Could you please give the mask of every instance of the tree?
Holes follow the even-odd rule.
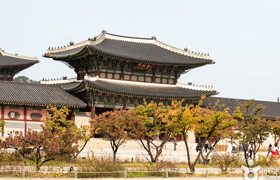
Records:
[[[218,100],[213,107],[212,105],[209,110],[209,108],[207,107],[202,109],[203,116],[205,116],[206,122],[203,120],[197,124],[200,126],[195,130],[196,135],[203,138],[202,143],[205,144],[208,140],[208,142],[213,141],[212,148],[213,148],[217,145],[219,141],[226,138],[230,138],[231,140],[236,139],[238,138],[237,134],[232,128],[237,125],[237,121],[233,119],[231,115],[228,114],[228,109],[224,104],[220,104]],[[208,152],[204,154],[201,152],[201,157],[203,161],[204,164],[206,164],[209,156],[212,151],[208,151]],[[201,150],[202,151],[202,147]]]
[[[91,135],[89,132],[89,126],[83,125],[85,126],[77,127],[72,120],[68,120],[67,118],[69,114],[69,111],[67,107],[63,107],[59,108],[50,105],[46,107],[45,115],[46,113],[46,118],[41,121],[43,121],[46,128],[54,133],[61,131],[65,131],[67,128],[68,132],[68,133],[72,133],[73,137],[74,138],[78,139],[78,141],[82,144],[83,144],[81,148],[76,150],[74,156],[71,156],[71,158],[75,159],[85,147],[88,142],[90,141]]]
[[[188,142],[188,132],[193,129],[197,135],[198,133],[202,139],[203,138],[201,146],[202,147],[205,145],[206,140],[215,135],[218,135],[221,131],[231,127],[237,122],[231,118],[231,115],[229,115],[227,109],[222,111],[218,110],[211,110],[207,108],[201,108],[202,100],[206,97],[202,97],[202,98],[197,105],[189,105],[183,106],[182,103],[184,101],[173,101],[171,106],[168,109],[168,113],[165,118],[165,121],[173,125],[174,129],[173,133],[180,134],[183,138],[186,148],[187,153],[188,163],[191,173],[195,173],[195,165],[197,164],[198,160],[202,153],[202,148],[200,150],[197,156],[192,163],[190,157],[190,152]]]
[[[234,113],[234,115],[239,121],[239,123],[238,128],[240,133],[239,134],[240,141],[243,147],[244,155],[244,157],[246,161],[247,166],[250,167],[248,163],[249,153],[250,155],[250,149],[248,148],[248,144],[251,147],[252,151],[252,157],[255,162],[256,155],[262,143],[268,138],[271,127],[270,123],[264,118],[263,110],[266,108],[260,104],[256,106],[255,107],[255,102],[252,98],[252,100],[246,102],[237,107]]]
[[[140,131],[142,132],[138,137],[139,140],[144,149],[146,150],[150,158],[149,161],[153,163],[157,162],[163,150],[164,145],[168,142],[168,137],[172,135],[172,131],[173,131],[172,127],[168,123],[163,120],[164,114],[168,111],[162,103],[157,104],[157,103],[152,101],[148,104],[144,100],[144,105],[140,105],[136,108],[131,111],[136,111],[136,112],[141,119],[146,128],[146,131]],[[155,150],[155,155],[154,153]]]
[[[22,76],[18,76],[15,78],[14,79],[15,82],[30,83],[34,83],[38,84],[39,82],[40,81],[35,81],[28,78],[30,77]]]
[[[275,142],[280,138],[280,121],[279,117],[278,117],[274,119],[271,123],[272,128],[271,133],[273,135]]]
[[[0,120],[0,133],[4,133],[2,128],[5,126],[5,121],[4,120]]]
[[[73,121],[67,120],[68,110],[65,106],[59,109],[50,105],[46,110],[46,119],[43,120],[42,131],[34,131],[28,130],[26,136],[23,136],[22,132],[15,132],[14,137],[8,138],[6,140],[6,144],[16,150],[21,154],[23,158],[28,159],[35,162],[36,166],[36,170],[39,170],[42,165],[47,162],[65,157],[71,158],[75,156],[79,152],[78,145],[78,141],[82,140],[83,136],[80,129],[76,127]],[[52,114],[52,116],[49,115]]]
[[[91,130],[93,130],[93,132],[97,134],[104,135],[104,139],[105,139],[111,142],[110,143],[113,153],[113,158],[115,164],[116,161],[116,155],[119,148],[129,137],[135,137],[137,133],[139,135],[138,131],[144,131],[144,127],[142,124],[141,119],[136,116],[135,112],[131,111],[123,110],[116,110],[112,111],[104,112],[95,119],[90,119],[91,125]]]

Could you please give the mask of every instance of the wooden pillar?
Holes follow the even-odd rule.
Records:
[[[120,75],[120,80],[124,80],[124,74],[122,72]]]
[[[13,76],[11,74],[10,81],[13,81]]]
[[[27,132],[27,120],[26,122],[27,118],[27,109],[24,105],[24,125],[25,123],[24,132],[24,136],[26,136]]]
[[[1,120],[4,120],[4,105],[2,105],[1,108]],[[4,135],[4,125],[2,128],[2,138]]]
[[[92,106],[91,109],[91,119],[95,119],[95,113],[96,109],[95,106]]]
[[[75,118],[74,109],[72,108],[70,113],[70,117],[73,122],[75,123]]]

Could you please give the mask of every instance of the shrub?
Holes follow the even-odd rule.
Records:
[[[164,177],[166,176],[166,172],[164,170],[168,169],[170,172],[168,174],[169,177],[176,177],[180,176],[180,173],[178,172],[176,172],[176,165],[175,165],[171,162],[166,162],[162,161],[162,162],[153,163],[145,164],[147,170],[152,172],[148,173],[151,176],[160,176]]]
[[[217,164],[221,170],[223,174],[224,173],[228,173],[230,171],[228,170],[233,170],[238,166],[239,162],[239,158],[238,154],[234,154],[227,153],[223,154],[217,154],[213,155],[212,159],[213,163]]]
[[[0,163],[3,165],[9,164],[13,163],[18,164],[18,162],[23,161],[23,159],[21,155],[21,154],[16,151],[12,152],[5,151],[1,151],[0,154]]]
[[[113,163],[113,162],[104,158],[95,158],[94,156],[86,158],[82,163],[77,164],[80,166],[81,171],[79,172],[78,173],[78,178],[88,178],[107,177],[123,177],[124,173],[123,174],[124,168],[121,163],[117,162]],[[111,172],[114,171],[120,171],[122,172],[108,173],[104,173],[107,172]],[[93,172],[91,173],[82,173],[84,172]],[[97,173],[99,172],[105,172],[103,173]]]
[[[257,160],[256,165],[260,165],[261,167],[265,166],[269,163],[268,159],[269,160],[266,156],[260,155],[259,154],[258,162]]]

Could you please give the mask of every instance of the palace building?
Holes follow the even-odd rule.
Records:
[[[66,106],[70,109],[70,114],[69,119],[74,120],[74,110],[77,109],[86,107],[86,105],[83,101],[72,95],[66,92],[62,89],[60,85],[49,85],[41,84],[23,83],[13,82],[14,75],[22,70],[31,66],[39,62],[36,58],[32,58],[9,54],[0,49],[0,116],[1,120],[5,120],[5,125],[2,130],[4,132],[1,136],[9,134],[13,131],[23,131],[25,135],[28,128],[29,129],[40,130],[41,121],[45,116],[44,110],[46,106],[50,104],[58,106]]]
[[[42,83],[49,84],[60,84],[65,91],[78,97],[87,104],[87,110],[91,112],[91,119],[96,115],[113,108],[131,108],[143,103],[144,99],[148,102],[152,101],[170,103],[172,99],[177,100],[184,99],[184,103],[196,103],[203,95],[210,96],[218,93],[212,87],[196,86],[190,84],[182,84],[177,82],[179,77],[191,69],[214,63],[210,56],[205,54],[191,52],[186,49],[181,50],[165,44],[159,41],[154,37],[150,38],[140,38],[121,36],[108,33],[104,31],[100,35],[77,44],[71,43],[68,46],[59,48],[49,48],[44,56],[64,63],[73,68],[77,75],[76,79],[57,81],[42,81]]]
[[[104,31],[98,36],[76,44],[72,42],[69,45],[58,48],[49,48],[43,56],[64,63],[75,71],[77,76],[71,79],[64,78],[60,80],[42,80],[40,84],[23,83],[13,82],[14,75],[22,70],[31,66],[39,62],[37,58],[32,58],[9,54],[0,49],[0,114],[1,120],[5,120],[6,123],[3,129],[2,137],[12,131],[22,131],[26,133],[27,129],[40,130],[41,121],[45,116],[44,110],[47,105],[51,104],[59,107],[66,106],[69,108],[70,114],[68,118],[74,121],[78,126],[88,124],[90,118],[94,118],[103,112],[117,108],[129,109],[149,101],[162,102],[166,105],[171,103],[172,100],[180,100],[184,99],[184,104],[197,103],[203,94],[208,98],[204,102],[204,106],[208,106],[218,100],[227,105],[232,112],[239,103],[246,101],[237,99],[209,97],[219,93],[210,86],[200,86],[189,83],[186,84],[178,82],[178,77],[192,69],[206,65],[214,64],[214,61],[206,54],[192,52],[186,49],[181,50],[158,41],[155,37],[149,38],[141,38],[129,37],[111,34]],[[262,104],[267,105],[265,112],[266,117],[275,117],[280,116],[280,103],[260,101],[256,101],[256,104]]]
[[[26,57],[24,56],[20,56],[16,54],[15,55],[6,53],[5,51],[0,48],[0,80],[9,81],[13,81],[13,77],[19,72],[39,62],[37,58]]]

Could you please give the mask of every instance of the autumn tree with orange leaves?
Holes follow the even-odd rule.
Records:
[[[25,137],[22,132],[15,132],[14,137],[6,139],[6,145],[13,148],[21,154],[23,158],[28,159],[35,162],[37,172],[44,163],[64,157],[72,158],[80,151],[78,147],[78,142],[82,140],[85,136],[83,129],[77,128],[73,121],[67,120],[68,110],[66,107],[59,108],[51,106],[48,106],[46,110],[46,117],[43,121],[42,130],[40,131],[28,130]]]
[[[96,117],[96,119],[92,119],[90,120],[91,124],[91,129],[95,134],[104,135],[103,138],[106,140],[110,141],[110,143],[113,153],[113,159],[115,163],[116,161],[116,155],[119,148],[128,138],[136,138],[139,134],[141,131],[145,131],[145,128],[141,120],[136,114],[134,111],[120,110],[116,110],[112,111],[105,112]]]
[[[204,139],[200,147],[204,147],[206,140],[210,139],[213,136],[218,135],[221,131],[234,126],[237,122],[236,120],[232,119],[230,113],[229,115],[227,109],[221,110],[210,110],[207,108],[202,108],[202,100],[206,97],[202,97],[202,98],[197,105],[190,105],[182,106],[183,99],[182,101],[173,101],[171,105],[167,107],[168,113],[164,115],[164,120],[169,126],[173,127],[173,136],[178,134],[182,136],[186,147],[188,161],[188,165],[190,169],[191,173],[195,173],[195,167],[202,153],[202,148],[200,150],[197,156],[193,162],[191,162],[189,145],[188,142],[188,132],[193,131]]]

